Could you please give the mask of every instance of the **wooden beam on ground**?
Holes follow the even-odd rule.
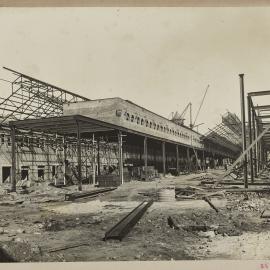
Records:
[[[235,193],[250,192],[266,193],[268,193],[269,192],[270,194],[270,189],[257,189],[253,188],[255,189],[251,188],[233,188],[231,189],[224,189],[226,192],[231,193]]]
[[[68,201],[73,201],[73,200],[87,197],[91,197],[95,195],[112,191],[116,189],[116,187],[114,188],[106,188],[94,190],[79,192],[72,193],[68,194],[65,195],[65,200]]]
[[[219,211],[210,200],[207,196],[204,196],[203,199],[204,200],[218,213]]]
[[[153,200],[149,201],[145,201],[140,204],[127,215],[114,226],[108,231],[105,234],[105,236],[103,240],[113,239],[120,240],[120,242],[136,224],[140,219],[146,211],[152,204]]]

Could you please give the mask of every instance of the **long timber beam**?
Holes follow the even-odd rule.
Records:
[[[119,240],[121,241],[137,223],[146,211],[152,204],[153,200],[149,201],[145,201],[140,204],[114,226],[107,232],[106,231],[105,236],[102,240],[114,239]]]

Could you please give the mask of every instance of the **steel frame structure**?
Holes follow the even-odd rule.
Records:
[[[0,98],[0,124],[4,124],[11,120],[19,120],[35,118],[41,118],[57,116],[61,116],[63,113],[63,104],[82,101],[88,101],[89,99],[58,87],[34,78],[14,70],[4,67],[4,69],[10,72],[17,77],[11,82],[12,93],[6,98]]]
[[[204,140],[206,141],[210,141],[215,144],[217,144],[223,147],[228,148],[233,152],[236,157],[241,151],[241,141],[242,143],[241,136],[242,132],[241,131],[241,122],[238,117],[234,114],[227,112],[226,114],[222,115],[222,122],[216,125],[213,129],[209,129],[209,130],[204,136]]]
[[[270,96],[270,91],[258,91],[256,92],[251,92],[247,93],[248,123],[249,145],[251,145],[258,137],[261,133],[269,127],[269,123],[270,115],[270,105],[258,105],[257,103],[255,107],[253,98],[259,96]],[[253,184],[255,176],[256,178],[259,173],[263,170],[267,161],[267,153],[270,149],[270,133],[268,130],[262,137],[249,151],[249,166],[251,181]]]

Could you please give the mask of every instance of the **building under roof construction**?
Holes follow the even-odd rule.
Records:
[[[222,123],[218,125],[207,134],[203,135],[184,125],[163,117],[131,102],[120,98],[112,98],[92,100],[10,69],[4,68],[13,74],[15,78],[11,83],[11,94],[0,102],[1,120],[1,163],[0,178],[2,183],[11,182],[14,190],[18,182],[26,180],[33,181],[53,181],[57,184],[65,184],[69,181],[78,184],[80,190],[83,182],[102,185],[119,185],[136,177],[147,179],[154,177],[159,173],[184,173],[196,170],[203,170],[208,166],[220,165],[226,160],[233,160],[240,154],[241,132],[241,123],[235,114],[228,113],[222,117]],[[67,175],[67,168],[71,168],[71,173]]]

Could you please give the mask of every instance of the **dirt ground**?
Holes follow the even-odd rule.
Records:
[[[178,199],[174,201],[158,201],[157,196],[159,189],[171,186],[178,188],[196,190],[204,189],[210,191],[210,187],[201,186],[200,183],[206,174],[191,174],[175,177],[171,176],[149,182],[132,181],[127,183],[115,190],[92,199],[88,198],[72,201],[64,201],[64,195],[76,190],[76,186],[65,188],[57,188],[44,183],[30,188],[23,194],[2,192],[0,196],[0,212],[1,216],[0,225],[0,261],[41,261],[45,262],[54,261],[97,261],[172,260],[237,259],[270,259],[270,222],[260,217],[262,211],[268,207],[270,197],[269,193],[225,193],[211,198],[211,202],[219,209],[217,213],[200,195],[190,199]],[[151,199],[155,200],[153,204],[126,237],[121,241],[114,240],[102,241],[105,233],[128,213],[143,201]],[[57,251],[51,249],[77,243],[85,245]],[[172,218],[178,227],[172,229],[168,224],[168,217]],[[223,171],[216,170],[208,172],[208,176],[215,177]],[[85,185],[84,190],[95,188]]]

